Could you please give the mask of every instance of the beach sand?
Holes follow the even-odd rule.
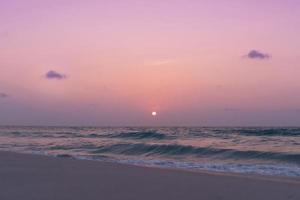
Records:
[[[125,165],[113,163],[58,158],[35,155],[20,154],[7,152],[0,152],[0,200],[95,200],[93,199],[114,200],[192,200],[281,200],[289,199],[300,200],[300,179],[274,178],[270,178],[255,176],[245,176],[222,174],[215,174],[203,172],[190,172],[181,170],[149,168]]]

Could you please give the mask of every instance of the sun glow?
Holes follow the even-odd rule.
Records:
[[[155,112],[154,110],[152,113],[152,116],[156,116],[157,114],[156,110]]]

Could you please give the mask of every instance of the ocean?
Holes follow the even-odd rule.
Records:
[[[31,127],[3,126],[0,129],[0,150],[33,154],[41,154],[51,156],[62,157],[68,159],[85,159],[99,161],[114,162],[151,167],[168,168],[177,168],[189,170],[203,170],[208,171],[277,176],[300,177],[300,128],[279,128],[269,127],[259,128],[251,127],[247,128],[235,127],[164,127],[160,128],[156,127],[121,127],[117,128],[105,127]]]

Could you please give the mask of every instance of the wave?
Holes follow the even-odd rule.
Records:
[[[156,131],[147,131],[131,132],[111,133],[108,134],[98,133],[82,134],[74,132],[55,132],[51,133],[47,132],[25,132],[11,131],[13,132],[9,132],[3,133],[9,135],[16,137],[28,137],[49,138],[114,138],[127,139],[125,138],[132,139],[153,139],[157,140],[170,139],[174,138],[174,136],[169,136],[163,133],[160,133]]]
[[[171,139],[171,137],[166,135],[166,134],[161,133],[154,131],[143,131],[139,132],[123,132],[115,134],[107,134],[103,135],[99,134],[89,134],[88,137],[92,137],[109,138],[122,138],[127,139],[125,138],[138,139],[155,139],[159,140],[168,139],[166,138]]]
[[[166,139],[168,136],[162,133],[159,133],[155,131],[148,131],[146,132],[130,132],[120,133],[116,135],[115,135],[111,137],[122,138],[126,138],[143,139],[157,139],[161,140],[162,139]]]
[[[0,133],[2,134],[11,135],[17,137],[26,137],[27,135],[21,132],[17,131],[13,131],[11,132]]]
[[[73,158],[73,159],[75,158],[71,155],[67,154],[57,154],[56,157],[61,158]]]
[[[230,132],[236,132],[243,135],[260,136],[300,136],[300,128],[244,128],[242,129],[234,130],[230,130]]]
[[[26,132],[14,131],[10,131],[12,132],[8,132],[0,133],[1,134],[3,134],[15,137],[25,137],[42,138],[63,138],[80,137],[84,137],[84,135],[81,135],[77,133],[69,132],[52,132],[54,133],[48,132],[32,132],[24,131]]]
[[[177,168],[193,170],[201,170],[219,172],[241,173],[252,174],[257,174],[273,176],[281,176],[300,177],[300,170],[298,167],[294,166],[275,164],[247,164],[227,163],[195,162],[187,162],[167,160],[122,160],[118,163],[122,163],[140,166],[156,167],[165,168]]]
[[[156,130],[148,130],[121,132],[116,132],[112,129],[111,132],[105,133],[101,132],[97,133],[80,132],[72,131],[59,131],[48,130],[42,131],[43,130],[29,132],[28,130],[24,131],[9,131],[1,132],[0,134],[10,135],[16,137],[32,137],[55,138],[86,138],[84,137],[93,138],[118,138],[145,139],[154,139],[156,140],[171,139],[183,137],[207,137],[216,137],[224,139],[232,138],[232,135],[257,136],[280,136],[287,137],[289,136],[300,137],[300,128],[221,128],[195,129],[191,128],[185,135],[179,132],[173,132],[163,133]]]
[[[300,164],[300,154],[293,154],[273,152],[251,151],[242,151],[231,149],[219,149],[208,147],[198,147],[190,146],[175,144],[142,144],[144,143],[130,144],[123,143],[121,144],[116,144],[98,147],[93,153],[110,153],[114,154],[135,155],[143,155],[147,156],[156,155],[179,156],[181,155],[194,156],[200,156],[209,157],[213,156],[219,158],[244,159],[251,159],[278,160],[296,163]]]

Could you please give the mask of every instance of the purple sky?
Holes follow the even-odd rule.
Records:
[[[180,126],[184,125],[203,126],[294,126],[300,125],[300,38],[300,0],[221,0],[217,1],[205,0],[102,0],[25,0],[0,0],[0,125],[78,125],[117,126],[129,125],[148,126]],[[151,116],[152,111],[156,111],[158,116]]]

